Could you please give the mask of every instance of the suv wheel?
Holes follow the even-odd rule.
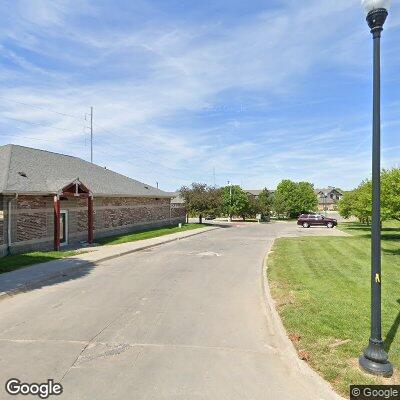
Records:
[[[307,222],[303,222],[302,226],[304,227],[302,228],[309,228],[310,226],[311,225]]]
[[[327,225],[328,228],[333,228],[334,226],[332,222],[328,222]]]

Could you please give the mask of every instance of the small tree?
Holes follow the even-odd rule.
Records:
[[[277,215],[282,215],[289,216],[293,215],[296,211],[295,202],[296,202],[297,190],[296,183],[290,180],[282,180],[278,185],[275,193],[274,200],[274,209]]]
[[[355,191],[348,191],[350,192],[345,192],[342,198],[339,202],[338,205],[338,209],[339,213],[343,218],[347,219],[354,215],[355,205],[356,199],[356,195]]]
[[[199,222],[202,223],[203,217],[206,214],[213,214],[217,215],[219,211],[221,203],[221,195],[220,190],[213,187],[210,187],[203,183],[192,183],[191,187],[183,186],[180,190],[180,195],[184,198],[186,207],[188,212],[196,214],[199,216]]]
[[[268,216],[268,219],[271,213],[273,207],[274,201],[274,196],[272,192],[271,192],[266,188],[265,187],[258,197],[259,209],[262,214]]]
[[[241,215],[243,219],[244,221],[245,219],[246,218],[254,218],[257,214],[261,212],[260,202],[259,201],[254,195],[247,193],[246,194],[248,198],[247,207],[243,210]]]
[[[316,211],[318,204],[318,200],[314,190],[314,186],[308,182],[299,182],[297,185],[297,189],[298,195],[296,203],[297,208],[296,213],[297,218],[298,214],[305,213],[311,211]]]
[[[348,218],[351,216],[355,216],[362,223],[369,224],[371,219],[372,213],[372,184],[370,180],[365,180],[354,190],[350,192],[345,193],[343,197],[339,203],[339,212],[343,217]]]
[[[382,220],[393,219],[400,221],[400,169],[394,168],[390,170],[383,170],[381,176],[381,206]]]
[[[222,209],[230,218],[234,215],[239,215],[245,220],[246,212],[249,208],[249,199],[246,193],[238,186],[227,186],[222,189]]]
[[[278,184],[274,197],[273,206],[274,210],[277,215],[284,215],[293,218],[297,217],[300,213],[312,211],[316,210],[318,203],[318,201],[314,191],[313,185],[307,182],[302,182],[296,183],[290,180],[283,180]]]
[[[351,192],[346,193],[339,203],[339,211],[342,216],[346,218],[353,216],[357,217],[361,223],[369,224],[372,216],[372,184],[371,180],[364,180],[356,189]],[[383,221],[391,219],[400,220],[400,169],[396,168],[393,168],[389,170],[383,170],[381,173],[381,221]]]

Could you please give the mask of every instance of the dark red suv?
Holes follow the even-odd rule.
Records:
[[[301,214],[298,219],[297,224],[303,226],[304,228],[308,228],[312,226],[325,226],[329,228],[334,228],[332,227],[337,226],[337,220],[335,219],[329,218],[322,215],[316,214]]]

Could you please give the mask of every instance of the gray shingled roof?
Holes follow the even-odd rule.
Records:
[[[172,198],[171,194],[145,184],[112,171],[88,162],[79,158],[50,152],[16,145],[0,146],[0,193],[6,193],[53,194],[57,193],[68,184],[78,179],[96,196],[161,197]],[[27,175],[22,177],[21,173]]]
[[[262,192],[263,190],[261,189],[257,189],[259,190],[244,190],[245,192],[254,196],[259,196]]]
[[[171,197],[173,197],[171,201],[172,204],[184,204],[185,202],[184,198],[181,195],[179,191],[175,192],[170,194],[174,195]]]

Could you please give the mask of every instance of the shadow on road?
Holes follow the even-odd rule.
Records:
[[[90,274],[91,270],[95,267],[94,263],[84,261],[72,257],[67,259],[57,260],[35,265],[4,273],[0,275],[0,293],[6,293],[11,294],[21,292],[28,292],[32,290],[65,282],[82,278]]]

